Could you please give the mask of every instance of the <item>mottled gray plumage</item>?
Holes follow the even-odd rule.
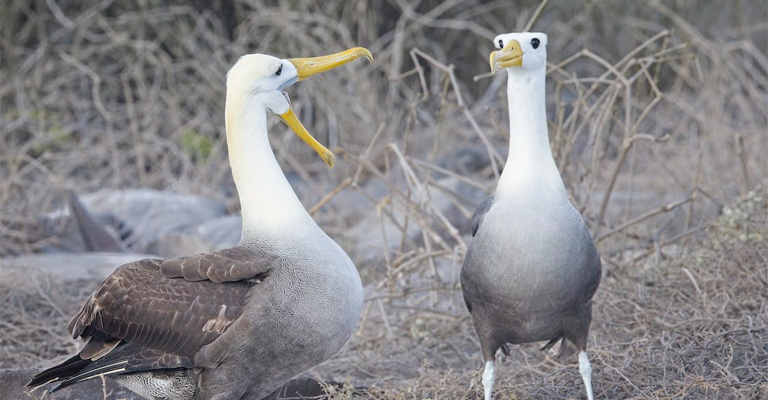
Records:
[[[165,400],[186,399],[193,398],[196,390],[196,381],[192,371],[189,369],[175,369],[171,370],[158,370],[146,372],[121,374],[112,375],[112,377],[123,386],[145,398],[150,399]]]
[[[322,362],[340,350],[354,330],[362,309],[362,286],[358,272],[345,252],[317,226],[302,206],[279,167],[269,145],[266,126],[267,109],[285,116],[291,105],[281,89],[299,78],[294,62],[263,55],[249,55],[242,58],[229,73],[227,93],[227,137],[232,171],[241,201],[243,224],[241,243],[236,247],[215,252],[165,260],[144,260],[123,265],[107,278],[67,326],[72,336],[87,342],[78,355],[35,376],[28,386],[59,382],[55,390],[98,376],[110,376],[134,392],[149,399],[261,399],[274,393],[294,376]],[[368,51],[351,50],[346,53],[371,56]],[[318,63],[309,61],[310,69]]]
[[[543,348],[548,348],[561,340],[561,355],[567,351],[567,343],[573,343],[579,351],[580,370],[586,386],[588,398],[592,400],[591,369],[585,352],[592,312],[592,298],[600,282],[601,272],[600,259],[582,216],[571,204],[549,147],[544,97],[547,35],[539,33],[513,33],[498,36],[493,40],[498,49],[491,56],[492,69],[505,68],[509,78],[507,89],[510,116],[510,142],[508,159],[494,194],[479,205],[472,219],[472,239],[461,272],[463,295],[479,338],[486,367],[483,379],[486,400],[490,400],[494,381],[494,359],[499,348],[508,353],[507,345],[543,341],[549,341]]]

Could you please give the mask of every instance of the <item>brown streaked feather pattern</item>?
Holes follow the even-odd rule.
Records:
[[[126,346],[125,350],[127,354],[131,354],[127,357],[126,371],[156,370],[160,369],[177,368],[179,367],[190,368],[194,366],[193,359],[185,355],[181,355],[157,350],[145,347],[141,347],[137,344],[131,344]]]
[[[131,356],[128,367],[139,368],[176,367],[189,364],[199,350],[219,337],[231,323],[241,315],[249,291],[253,284],[248,282],[232,282],[223,284],[206,281],[193,282],[181,279],[166,278],[160,271],[161,260],[143,260],[125,265],[116,270],[86,302],[81,311],[69,322],[68,329],[74,338],[81,337],[85,339],[95,338],[100,341],[119,339],[137,346],[130,346],[140,353]],[[203,329],[212,324],[221,329]]]
[[[232,282],[255,278],[267,273],[277,257],[265,252],[261,252],[242,247],[235,247],[214,252],[185,257],[174,258],[162,261],[160,269],[164,276],[174,278],[179,277],[189,281],[209,280],[216,283],[227,282]]]

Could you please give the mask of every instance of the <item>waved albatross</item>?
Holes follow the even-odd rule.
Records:
[[[510,124],[510,141],[508,158],[494,194],[483,201],[476,210],[472,220],[472,239],[461,272],[463,294],[481,344],[485,367],[482,379],[486,400],[490,400],[494,382],[494,361],[497,350],[508,353],[507,345],[549,340],[544,349],[548,349],[562,339],[560,355],[566,351],[566,340],[577,346],[580,372],[585,384],[588,399],[592,400],[591,369],[586,351],[587,338],[591,319],[592,298],[600,282],[601,262],[590,235],[580,213],[570,203],[561,177],[554,161],[549,144],[545,109],[546,35],[542,33],[510,33],[497,36],[493,43],[499,49],[490,54],[491,72],[504,68],[508,74],[507,88]]]
[[[331,69],[363,56],[372,61],[372,54],[365,48],[354,48],[331,56],[297,59],[280,59],[259,53],[242,56],[227,74],[226,127],[230,164],[242,208],[242,240],[237,247],[183,258],[144,260],[120,266],[85,303],[67,326],[73,338],[81,338],[87,343],[76,356],[35,376],[28,386],[59,382],[52,392],[90,378],[107,375],[143,397],[151,399],[259,399],[270,395],[292,377],[330,358],[348,341],[358,321],[363,303],[362,286],[358,272],[347,254],[317,226],[298,200],[271,151],[267,131],[267,111],[277,114],[332,167],[335,156],[308,133],[294,114],[284,88],[311,75]]]

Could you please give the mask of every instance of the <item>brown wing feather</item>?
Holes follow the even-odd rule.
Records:
[[[103,342],[119,339],[145,348],[146,355],[137,355],[141,360],[138,364],[151,364],[155,362],[165,365],[193,359],[196,352],[219,337],[241,314],[249,291],[254,284],[248,281],[224,283],[205,281],[194,282],[181,279],[166,278],[160,271],[161,260],[142,260],[119,267],[86,302],[80,312],[69,322],[68,329],[74,338],[95,339]]]
[[[185,257],[174,258],[163,261],[160,266],[161,271],[166,277],[181,278],[190,281],[208,280],[219,283],[224,282],[232,282],[255,278],[268,272],[275,258],[272,254],[243,247],[236,247],[214,252]]]
[[[125,368],[128,371],[154,370],[168,368],[184,367],[188,368],[193,367],[193,358],[156,350],[144,347],[131,353]]]

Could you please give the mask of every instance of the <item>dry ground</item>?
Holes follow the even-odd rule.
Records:
[[[324,54],[358,45],[369,47],[376,58],[373,66],[352,65],[289,89],[300,118],[322,141],[338,147],[339,165],[331,172],[278,124],[271,126],[274,148],[285,170],[309,183],[301,198],[321,225],[349,251],[371,289],[361,327],[342,353],[316,370],[319,375],[368,386],[373,399],[476,398],[481,394],[479,349],[454,278],[466,247],[467,234],[430,201],[427,189],[440,191],[441,177],[458,179],[489,193],[503,162],[507,124],[503,77],[486,77],[490,40],[495,34],[528,28],[548,32],[550,140],[567,185],[597,239],[606,272],[596,298],[590,345],[598,398],[678,398],[747,399],[768,397],[766,330],[768,175],[768,5],[763,1],[704,2],[685,0],[664,2],[482,1],[178,1],[170,2],[6,0],[0,10],[0,256],[38,252],[53,240],[34,218],[47,209],[47,197],[53,189],[72,189],[80,193],[102,188],[150,187],[226,200],[234,212],[238,207],[227,165],[223,129],[224,74],[240,53],[265,52],[286,57]],[[76,350],[62,327],[97,282],[64,285],[45,277],[0,276],[0,368],[28,367]],[[498,369],[497,399],[584,398],[575,360],[554,360],[533,345],[514,350]],[[417,232],[394,243],[381,243],[376,257],[367,257],[344,232],[371,213],[405,232]],[[356,195],[368,200],[364,206],[349,208],[338,198]],[[473,211],[449,192],[466,219]]]

